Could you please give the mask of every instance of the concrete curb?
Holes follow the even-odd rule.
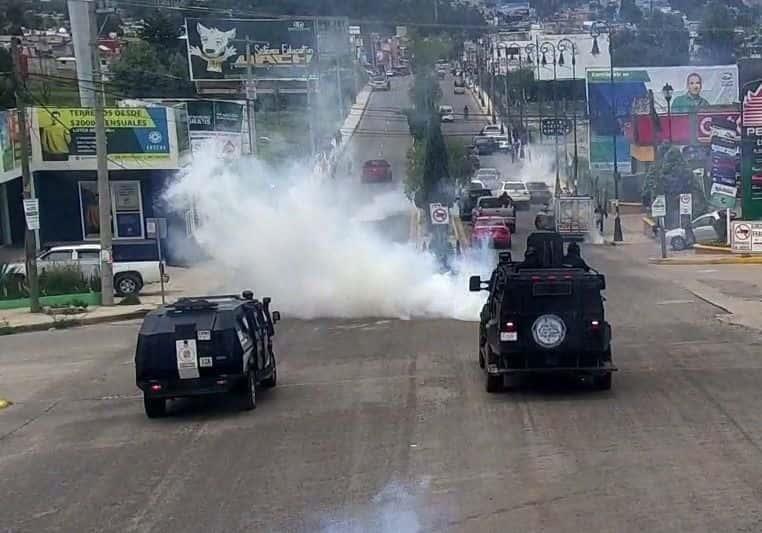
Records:
[[[707,245],[698,244],[694,244],[693,248],[695,254],[733,254],[732,249],[728,247],[723,247]]]
[[[63,319],[59,321],[59,327],[56,328],[56,322],[54,321],[32,324],[4,327],[5,335],[41,331],[46,331],[52,329],[66,329],[82,326],[116,322],[131,320],[143,317],[156,308],[141,308],[143,309],[133,310],[120,314],[114,315],[96,316],[79,318]]]
[[[662,265],[712,265],[735,264],[758,265],[762,265],[762,256],[689,256],[685,257],[649,258],[648,262],[651,264]]]

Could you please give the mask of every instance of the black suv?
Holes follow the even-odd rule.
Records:
[[[486,373],[486,391],[497,393],[509,379],[532,373],[566,373],[591,381],[597,389],[606,390],[611,389],[613,367],[611,355],[611,326],[605,321],[602,292],[605,288],[605,278],[601,274],[563,266],[563,238],[556,232],[542,232],[529,235],[526,247],[533,247],[538,253],[537,260],[531,264],[511,262],[510,252],[501,252],[499,263],[488,282],[483,282],[477,275],[470,278],[470,291],[489,290],[489,297],[481,312],[478,361]]]
[[[272,347],[274,324],[280,320],[280,314],[269,310],[270,298],[254,299],[251,291],[245,291],[240,295],[231,295],[185,298],[159,308],[146,315],[139,332],[135,358],[136,384],[143,391],[145,412],[150,419],[166,415],[167,399],[222,393],[235,393],[243,409],[250,410],[256,408],[256,387],[274,388],[277,381],[276,362]]]

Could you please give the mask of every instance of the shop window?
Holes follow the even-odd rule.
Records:
[[[141,240],[144,236],[144,228],[143,224],[144,216],[142,202],[140,181],[111,181],[112,219],[114,238],[127,239],[132,238]],[[86,239],[97,239],[99,235],[98,193],[96,181],[80,181],[79,186],[83,237]]]

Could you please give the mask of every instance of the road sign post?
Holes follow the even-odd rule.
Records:
[[[665,226],[666,206],[666,200],[665,195],[658,195],[653,201],[651,205],[651,216],[658,221],[661,249],[661,258],[667,258],[666,245]]]
[[[165,272],[162,251],[161,240],[167,238],[167,222],[165,218],[146,218],[146,234],[149,239],[153,238],[156,240],[160,273],[160,280],[162,304],[165,304]]]
[[[439,225],[444,225],[449,224],[449,211],[448,207],[438,203],[429,203],[430,211],[430,216],[432,224]]]

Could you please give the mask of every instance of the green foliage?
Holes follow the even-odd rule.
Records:
[[[638,24],[643,21],[643,14],[639,7],[636,4],[635,0],[621,0],[619,14],[621,19],[626,22]]]
[[[693,202],[694,216],[704,212],[708,204],[704,193],[705,187],[700,178],[694,176],[680,149],[676,147],[662,146],[657,150],[658,159],[647,172],[643,187],[645,196],[652,198],[658,195],[663,194],[667,196],[668,210],[678,209],[680,193],[693,193]]]
[[[703,13],[699,34],[702,50],[702,61],[711,64],[717,63],[721,64],[734,62],[735,54],[736,39],[734,30],[736,17],[734,12],[723,2],[715,0],[705,6]]]
[[[140,305],[141,303],[140,299],[139,299],[138,295],[134,294],[130,294],[122,298],[118,305],[128,306],[131,305]]]
[[[657,10],[650,16],[644,19],[637,30],[624,30],[614,33],[614,64],[619,67],[638,66],[672,66],[687,65],[689,61],[689,34],[680,16],[672,14],[665,14]]]
[[[454,56],[454,45],[453,40],[448,37],[422,37],[419,35],[412,35],[410,50],[413,58],[412,63],[413,70],[417,75],[423,73],[431,73],[437,60],[442,59],[451,60]]]
[[[78,265],[71,265],[63,264],[46,268],[39,276],[40,296],[52,296],[100,291],[100,279],[98,275],[87,276],[79,269]]]
[[[15,299],[24,297],[23,277],[19,275],[19,269],[13,266],[6,264],[0,264],[0,299]]]
[[[189,80],[187,61],[183,55],[177,51],[170,54],[165,52],[159,53],[156,47],[145,41],[137,41],[129,44],[117,62],[112,65],[111,69],[114,86],[119,94],[124,97],[174,97],[193,96],[195,92],[193,85]]]
[[[143,18],[143,26],[139,33],[140,38],[146,42],[163,51],[170,53],[180,49],[182,41],[178,38],[180,34],[181,20],[169,16],[162,11],[158,10]]]

